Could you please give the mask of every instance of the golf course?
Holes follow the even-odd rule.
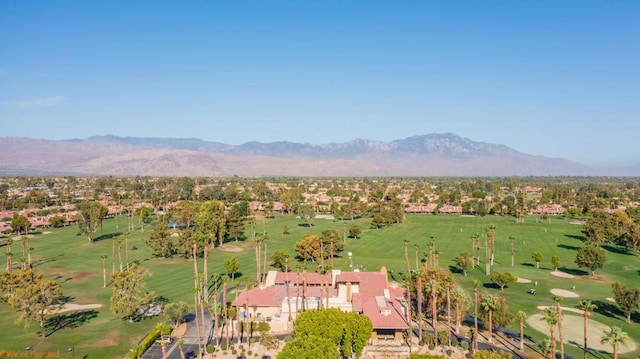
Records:
[[[362,218],[346,222],[320,218],[313,219],[313,226],[309,226],[294,215],[281,215],[256,221],[255,232],[267,234],[268,257],[277,250],[287,250],[292,258],[290,267],[303,263],[295,260],[294,244],[308,234],[319,234],[326,229],[333,229],[344,235],[344,251],[337,253],[333,263],[336,269],[349,270],[350,265],[362,271],[378,271],[383,265],[387,268],[390,280],[401,282],[407,266],[405,259],[405,241],[409,242],[409,257],[412,269],[423,257],[432,242],[439,255],[439,266],[454,273],[453,277],[471,294],[474,280],[481,281],[480,291],[498,294],[507,299],[510,312],[524,311],[528,315],[524,334],[528,339],[525,351],[533,357],[542,357],[536,344],[549,337],[549,326],[541,317],[543,306],[555,306],[554,296],[562,296],[564,349],[567,356],[582,358],[583,328],[582,312],[576,308],[580,300],[590,299],[597,307],[589,318],[589,358],[611,358],[611,346],[600,344],[602,331],[612,326],[620,326],[629,336],[628,344],[619,346],[620,355],[631,358],[640,354],[640,327],[637,323],[640,317],[637,312],[632,314],[632,324],[628,324],[624,315],[612,300],[612,283],[621,282],[630,287],[640,287],[640,260],[636,252],[605,246],[607,263],[592,276],[587,268],[579,268],[575,263],[577,249],[583,247],[581,221],[560,216],[547,218],[528,216],[519,224],[512,216],[407,215],[404,222],[381,228],[371,228],[371,218]],[[74,226],[29,233],[29,244],[32,248],[33,269],[48,279],[54,279],[60,283],[67,303],[64,309],[47,317],[46,338],[40,338],[38,322],[34,322],[27,328],[14,324],[17,314],[4,303],[0,305],[0,320],[4,325],[0,343],[0,354],[29,352],[50,357],[106,358],[121,357],[133,347],[159,322],[167,320],[161,315],[130,322],[110,312],[111,289],[108,276],[119,262],[113,255],[113,241],[126,236],[127,241],[122,253],[124,262],[139,264],[147,271],[146,281],[148,289],[155,292],[160,303],[177,302],[193,303],[193,260],[176,257],[158,258],[142,240],[149,235],[157,220],[154,215],[144,227],[125,234],[126,219],[107,218],[91,243]],[[231,299],[236,288],[256,284],[256,266],[252,226],[246,223],[244,237],[236,241],[232,239],[209,252],[209,274],[226,273],[223,261],[233,256],[239,260],[240,268],[233,282],[229,282]],[[484,255],[464,276],[456,267],[456,257],[462,252],[472,252],[472,236],[485,233],[490,225],[495,226],[495,257],[491,272],[509,272],[521,279],[507,284],[503,291],[486,276]],[[347,237],[347,228],[358,225],[363,230],[358,239]],[[506,329],[514,333],[520,333],[517,319]],[[21,238],[14,235],[13,252],[19,252]],[[538,267],[532,257],[535,251],[544,255]],[[557,272],[551,261],[552,255],[560,258]],[[317,269],[316,263],[306,262],[306,269],[312,271]],[[103,288],[103,262],[107,273],[107,285]],[[510,236],[514,238],[514,256],[512,265]]]

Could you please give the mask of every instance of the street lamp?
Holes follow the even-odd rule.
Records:
[[[353,268],[352,255],[353,255],[352,252],[348,252],[348,255],[350,264],[350,268]]]
[[[67,348],[67,351],[72,353],[72,359],[74,359],[75,358],[74,347],[71,347]]]

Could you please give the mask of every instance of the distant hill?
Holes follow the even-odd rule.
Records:
[[[0,174],[46,174],[140,176],[386,176],[538,176],[637,175],[640,171],[638,167],[606,171],[563,159],[525,154],[503,145],[478,142],[449,133],[414,136],[387,142],[359,139],[342,143],[313,144],[282,141],[270,143],[248,142],[237,146],[191,138],[149,138],[105,136],[59,141],[12,137],[0,138]]]

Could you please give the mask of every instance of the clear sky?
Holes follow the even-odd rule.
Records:
[[[273,1],[32,1],[0,0],[0,137],[19,136],[47,139],[85,138],[96,135],[155,137],[191,137],[237,145],[254,139],[261,142],[286,141],[316,143],[343,142],[359,138],[386,141],[417,135],[449,132],[481,142],[500,143],[529,154],[566,158],[592,165],[615,166],[640,163],[640,1],[537,0],[533,1],[377,1],[373,0]]]

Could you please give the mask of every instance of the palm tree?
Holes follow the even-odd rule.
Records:
[[[448,332],[450,332],[451,330],[451,289],[452,281],[451,277],[446,277],[445,279],[446,291],[446,296],[447,316],[447,320]],[[448,345],[450,348],[451,344],[451,335],[448,333],[447,338],[448,336]]]
[[[492,267],[494,263],[495,251],[495,233],[496,227],[494,224],[490,224],[489,229],[491,233],[490,246],[490,264]]]
[[[588,349],[587,340],[587,329],[588,317],[593,310],[598,309],[596,305],[592,304],[591,300],[585,300],[580,300],[577,307],[583,311],[584,325],[584,334],[583,359],[587,359],[587,347]]]
[[[408,252],[408,247],[409,241],[405,239],[404,242],[404,254],[405,260],[407,267],[407,273],[408,275],[411,271],[410,268]]]
[[[520,351],[524,351],[524,322],[527,316],[526,312],[522,311],[518,311],[517,316],[519,320],[520,330],[520,340],[519,349]]]
[[[562,323],[562,310],[560,305],[560,301],[564,298],[560,296],[554,296],[554,300],[556,303],[556,308],[558,319],[558,332],[560,344],[561,358],[565,359],[564,358],[564,344],[563,340]]]
[[[480,264],[480,234],[476,233],[472,236],[472,246],[474,245],[473,243],[475,240],[475,252],[477,256],[477,263],[476,265],[479,266]],[[474,267],[475,268],[475,264]]]
[[[420,273],[417,273],[416,278],[416,287],[417,309],[418,313],[417,317],[419,337],[418,339],[422,341],[423,335],[423,323],[422,319],[423,315],[422,310],[423,305],[422,301],[423,295],[422,277]]]
[[[488,294],[483,295],[482,299],[480,303],[482,310],[488,313],[488,321],[487,326],[489,331],[488,338],[489,343],[493,343],[493,337],[492,339],[493,329],[492,331],[493,324],[493,311],[497,308],[499,301],[498,297],[494,295],[486,293]]]
[[[478,298],[478,288],[480,284],[481,283],[477,280],[473,280],[474,302],[474,334],[475,332],[473,344],[472,346],[474,350],[477,350],[478,324],[478,303],[479,305]]]
[[[285,265],[286,289],[286,293],[288,308],[288,322],[290,323],[292,322],[291,303],[291,299],[289,291],[290,284],[288,278],[288,274],[289,270],[288,265],[289,263],[288,258],[285,258]]]
[[[419,263],[418,256],[419,246],[418,244],[414,244],[415,254],[415,270],[418,271],[419,267]]]
[[[455,334],[459,334],[460,330],[463,313],[468,309],[469,300],[469,296],[463,288],[459,286],[454,286],[451,292],[451,297],[453,301],[454,305],[455,329]]]
[[[184,339],[182,338],[181,338],[177,340],[177,344],[180,352],[181,359],[185,359],[185,354],[183,348],[184,343]]]
[[[511,265],[513,268],[514,264],[514,260],[515,246],[514,248],[515,242],[515,238],[514,236],[510,236],[509,238],[511,243]]]
[[[434,333],[437,337],[437,325],[438,321],[437,314],[437,294],[438,282],[435,270],[432,270],[433,278],[429,282],[429,286],[431,294],[432,328],[433,326]]]
[[[542,313],[543,317],[541,319],[546,321],[549,326],[550,333],[551,349],[551,359],[555,359],[556,353],[556,348],[555,327],[558,322],[558,315],[556,309],[550,306],[546,306]]]
[[[103,276],[103,288],[107,287],[106,286],[106,258],[109,256],[105,255],[101,255],[102,262]]]
[[[7,245],[6,249],[7,253],[6,252],[7,258],[7,262],[6,271],[7,273],[11,273],[12,271],[12,256],[13,254],[11,250],[11,246],[13,242],[13,239],[9,238],[7,240]]]
[[[628,334],[620,329],[622,328],[616,326],[612,326],[609,331],[605,331],[601,339],[601,344],[607,344],[607,343],[611,345],[613,349],[613,359],[617,359],[618,346],[621,344],[626,344],[628,338]]]

